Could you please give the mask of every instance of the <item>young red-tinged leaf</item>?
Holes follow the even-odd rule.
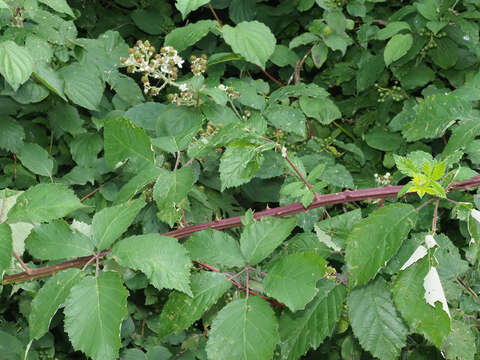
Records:
[[[417,217],[417,212],[413,206],[406,204],[393,204],[382,207],[371,214],[355,226],[348,237],[345,257],[347,264],[350,283],[352,286],[363,284],[374,278],[378,272],[392,257],[396,253],[400,246],[407,237],[410,230],[414,227]]]
[[[116,206],[105,208],[94,215],[92,223],[93,239],[96,246],[100,251],[110,247],[129,227],[139,212],[146,204],[143,198],[135,200],[132,200]]]
[[[337,285],[331,280],[323,279],[318,282],[318,293],[314,300],[307,305],[305,310],[294,313],[287,311],[284,312],[280,319],[280,326],[281,348],[282,359],[294,360],[298,359],[307,352],[310,348],[315,349],[323,342],[326,337],[331,336],[341,315],[346,293],[346,288],[342,285]]]
[[[212,360],[222,360],[226,359],[235,360],[267,360],[272,359],[275,347],[279,341],[278,327],[278,323],[273,310],[268,303],[260,297],[251,296],[247,299],[240,299],[233,301],[224,307],[218,314],[213,322],[206,348],[208,358]]]
[[[202,316],[204,312],[217,302],[220,297],[231,287],[232,283],[226,279],[225,275],[213,272],[201,272],[192,276],[192,281],[191,285],[193,297],[180,292],[171,292],[160,316],[160,325],[158,333],[159,337],[163,338],[173,333],[177,333],[189,327]]]
[[[80,281],[83,275],[82,271],[78,269],[68,269],[51,276],[40,289],[31,303],[29,318],[29,331],[30,339],[38,339],[48,332],[50,323],[52,318],[60,307],[63,305],[72,287]]]
[[[283,303],[293,312],[304,309],[306,304],[314,298],[318,291],[315,284],[324,276],[326,267],[326,261],[316,254],[307,252],[288,255],[276,261],[268,271],[268,275],[264,278],[263,283],[264,288],[267,295],[276,299]]]
[[[274,249],[282,243],[296,226],[297,218],[295,217],[291,217],[286,219],[274,218],[264,219],[261,221],[252,223],[246,226],[245,226],[240,238],[240,248],[245,258],[250,265],[255,265],[264,259],[273,252]]]
[[[127,301],[128,291],[124,288],[120,276],[114,272],[103,272],[97,277],[90,276],[83,279],[74,286],[65,302],[65,329],[74,348],[83,352],[94,360],[114,360],[118,358],[118,353],[121,345],[120,328],[122,321],[127,315]]]
[[[186,249],[179,243],[177,239],[152,233],[152,234],[133,236],[123,239],[114,246],[112,250],[112,256],[120,265],[142,271],[150,280],[153,286],[160,290],[164,288],[178,290],[192,297],[190,286],[190,269],[192,265]]]
[[[377,358],[384,360],[390,360],[398,357],[402,348],[406,345],[406,338],[408,330],[403,321],[399,316],[394,306],[391,294],[387,284],[383,278],[379,277],[374,281],[363,286],[357,287],[349,294],[347,303],[349,318],[354,334],[358,339],[362,347],[370,352]]]

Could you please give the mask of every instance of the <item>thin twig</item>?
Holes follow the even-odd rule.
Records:
[[[433,198],[425,202],[415,209],[417,212],[424,208],[424,207],[428,205],[434,201],[436,200]]]
[[[285,86],[285,84],[284,84],[271,75],[268,71],[262,68],[261,66],[257,65],[257,66],[269,79],[273,81],[278,85],[281,87]]]
[[[438,210],[440,199],[437,198],[435,202],[434,212],[433,215],[432,226],[432,230],[433,234],[435,234],[437,229],[438,211]]]
[[[300,71],[304,63],[313,50],[314,47],[318,45],[319,41],[317,41],[309,50],[303,57],[300,61],[297,61],[295,68],[287,83],[287,86],[291,84],[291,83],[295,78],[295,84],[298,84],[300,81]]]
[[[177,170],[180,163],[180,159],[181,155],[180,151],[177,151],[176,154],[176,161],[173,171],[175,172]]]
[[[13,253],[16,258],[20,264],[21,266],[27,274],[31,274],[31,269],[24,263],[19,254],[15,251],[13,251]]]
[[[208,5],[210,10],[214,16],[220,27],[223,27],[223,23],[222,22],[218,16],[210,2],[208,2]]]
[[[455,276],[455,280],[464,288],[476,299],[478,299],[478,296],[473,289],[472,289],[465,284],[464,281],[459,278]]]

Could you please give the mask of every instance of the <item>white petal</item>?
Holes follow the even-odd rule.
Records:
[[[451,318],[448,306],[438,273],[436,267],[431,267],[428,273],[424,279],[425,299],[427,303],[435,307],[435,302],[440,301],[443,309]]]
[[[433,247],[438,245],[433,236],[429,234],[425,236],[425,242],[427,246],[428,250],[429,249]]]
[[[426,248],[422,245],[420,245],[414,252],[411,256],[404,264],[401,268],[400,270],[404,270],[405,269],[419,260],[424,257],[427,253],[427,248]]]
[[[476,221],[480,223],[480,211],[476,210],[477,209],[472,209],[471,211],[471,215]]]

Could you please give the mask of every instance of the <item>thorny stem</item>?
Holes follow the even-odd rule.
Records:
[[[370,200],[396,197],[403,186],[399,185],[397,186],[388,186],[381,188],[373,188],[319,195],[313,200],[309,207],[305,209],[301,203],[299,202],[254,213],[254,218],[258,220],[264,217],[272,216],[275,217],[283,217],[303,212],[307,212],[313,209],[332,205],[366,200]],[[60,271],[70,268],[82,268],[87,262],[91,260],[92,255],[71,260],[54,265],[36,269],[31,269],[31,275],[25,272],[6,276],[3,279],[3,285],[24,281],[32,280],[40,277],[52,275]],[[241,216],[237,216],[220,220],[216,220],[200,224],[192,225],[186,227],[161,234],[163,236],[170,236],[178,239],[187,237],[197,232],[207,229],[221,230],[231,228],[242,225]],[[480,186],[480,174],[470,179],[451,183],[450,189],[465,189]],[[111,252],[111,250],[104,250],[99,255],[99,260]]]
[[[435,201],[434,211],[433,215],[432,226],[432,230],[433,234],[435,234],[437,229],[438,211],[438,210],[440,199],[437,198]]]

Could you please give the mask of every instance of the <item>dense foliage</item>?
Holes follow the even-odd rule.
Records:
[[[259,359],[479,359],[480,221],[477,168],[480,162],[479,0],[419,0],[410,2],[378,0],[69,0],[0,0],[0,273],[0,355],[1,359],[74,359],[78,358],[143,360],[176,359],[242,360]]]

